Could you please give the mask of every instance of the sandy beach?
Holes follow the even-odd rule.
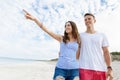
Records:
[[[34,62],[21,63],[5,64],[0,64],[0,80],[52,80],[53,75],[54,71],[54,70],[56,63],[55,61],[32,61]],[[112,65],[114,73],[114,79],[112,80],[120,80],[120,68],[119,70],[120,66],[120,62],[116,61],[112,62]]]
[[[34,62],[21,63],[17,63],[13,64],[15,63],[9,64],[0,64],[0,80],[52,80],[52,78],[55,66],[55,62],[37,61],[32,61]]]

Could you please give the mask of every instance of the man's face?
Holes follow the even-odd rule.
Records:
[[[89,27],[93,27],[93,26],[95,22],[95,18],[92,17],[94,16],[88,15],[84,17],[85,24],[89,29]]]

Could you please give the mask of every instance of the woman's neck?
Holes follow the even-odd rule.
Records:
[[[70,42],[75,41],[75,40],[72,34],[68,34],[68,36],[70,40]]]

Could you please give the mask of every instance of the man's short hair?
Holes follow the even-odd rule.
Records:
[[[85,12],[84,17],[88,15],[93,17],[94,18],[96,17],[91,13],[86,13]]]

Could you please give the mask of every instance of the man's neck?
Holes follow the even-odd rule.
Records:
[[[87,28],[86,32],[92,34],[96,33],[96,32],[92,26],[91,28]]]

